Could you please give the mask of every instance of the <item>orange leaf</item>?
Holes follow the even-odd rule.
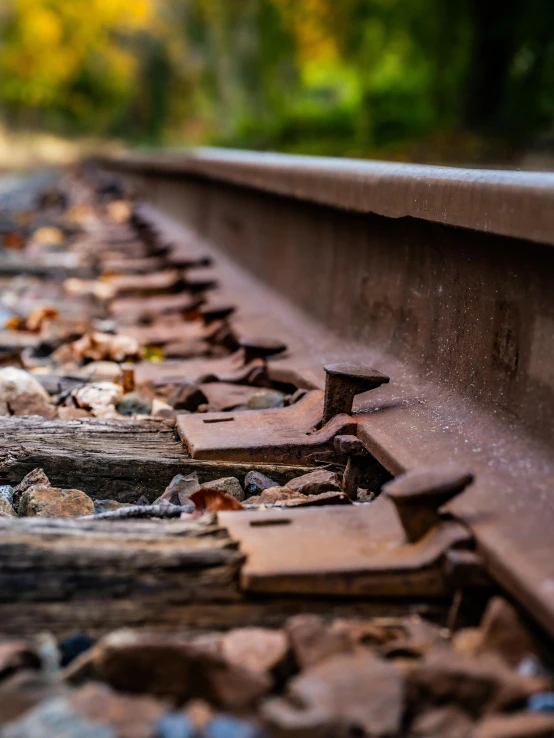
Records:
[[[232,497],[218,490],[205,487],[193,493],[189,498],[195,505],[197,510],[201,512],[236,511],[245,509],[241,503]]]

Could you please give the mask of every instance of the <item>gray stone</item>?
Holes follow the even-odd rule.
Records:
[[[188,475],[177,474],[166,488],[163,494],[154,501],[154,505],[166,503],[176,505],[185,504],[193,493],[197,491],[201,488],[198,479],[198,473],[194,472]]]
[[[11,504],[13,503],[14,491],[13,487],[9,485],[0,486],[0,498],[2,498]]]
[[[218,490],[234,498],[240,502],[245,501],[245,494],[238,479],[234,477],[226,477],[211,481],[205,484],[206,487]]]
[[[130,506],[130,503],[121,503],[114,500],[108,499],[104,499],[102,500],[94,500],[94,513],[97,514],[114,510],[124,507]]]
[[[277,390],[266,389],[255,393],[247,400],[245,407],[248,409],[255,410],[277,408],[285,407],[285,395]]]
[[[244,481],[244,489],[246,498],[250,497],[254,495],[259,495],[263,490],[280,486],[278,483],[258,471],[251,471],[246,474]]]
[[[336,491],[341,491],[341,483],[339,475],[333,472],[322,470],[318,470],[295,478],[287,482],[286,487],[295,492],[305,495],[317,495],[325,492]]]
[[[128,392],[123,398],[116,408],[119,413],[125,416],[142,415],[150,415],[152,410],[152,400],[140,393],[136,392]]]
[[[0,497],[0,517],[17,517],[17,514],[13,506],[4,497]]]

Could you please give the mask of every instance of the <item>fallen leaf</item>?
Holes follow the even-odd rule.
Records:
[[[26,329],[32,332],[38,332],[40,331],[45,320],[50,319],[55,319],[59,317],[59,312],[55,308],[49,307],[41,307],[33,310],[27,318],[26,321]]]
[[[245,509],[242,504],[232,497],[218,490],[204,487],[190,495],[189,499],[195,504],[197,511],[203,512],[236,511]]]
[[[4,234],[3,239],[3,244],[4,248],[17,250],[22,249],[25,245],[25,240],[24,236],[20,233],[16,231],[11,231]]]

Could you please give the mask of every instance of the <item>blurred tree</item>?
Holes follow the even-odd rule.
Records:
[[[148,0],[13,0],[5,21],[0,50],[0,95],[12,117],[19,121],[48,123],[54,121],[67,124],[68,128],[81,128],[94,131],[105,129],[113,114],[124,106],[132,93],[137,61],[125,43],[131,33],[148,25],[152,9]]]
[[[0,103],[13,122],[44,125],[62,132],[95,131],[149,144],[214,142],[227,145],[316,153],[438,160],[442,158],[475,159],[508,155],[511,149],[554,128],[554,0],[319,0],[29,0],[3,0],[11,4],[0,19]]]

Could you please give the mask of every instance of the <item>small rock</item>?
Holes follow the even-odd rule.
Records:
[[[73,682],[94,678],[104,681],[118,691],[149,694],[181,703],[186,699],[198,697],[228,709],[241,710],[251,706],[271,689],[272,681],[267,675],[253,672],[240,665],[230,663],[212,651],[165,636],[149,635],[128,630],[115,631],[102,639],[89,651],[75,661],[65,673],[65,678]]]
[[[0,517],[17,517],[17,514],[13,506],[4,497],[0,497]]]
[[[482,635],[480,629],[475,627],[468,627],[466,628],[461,628],[453,634],[451,642],[452,649],[458,653],[464,655],[474,656],[478,653],[480,648]]]
[[[188,475],[179,474],[174,477],[166,488],[163,494],[155,500],[153,504],[167,503],[176,505],[185,504],[193,493],[199,490],[201,487],[199,483],[197,473],[194,472]]]
[[[455,705],[449,705],[442,707],[432,708],[427,710],[416,717],[411,726],[410,735],[419,738],[469,738],[473,724],[472,720],[465,712]]]
[[[232,497],[241,502],[245,500],[245,495],[238,479],[234,477],[225,477],[211,481],[205,485],[211,489],[215,489],[224,493]]]
[[[123,396],[123,398],[119,403],[116,408],[119,413],[125,416],[142,415],[150,415],[152,411],[152,400],[148,397],[146,397],[138,392],[129,392]]]
[[[29,710],[42,701],[67,692],[67,687],[34,669],[18,670],[10,677],[3,679],[0,683],[0,726],[18,719]],[[0,730],[0,734],[3,738],[5,734]]]
[[[85,634],[79,633],[62,640],[59,645],[60,655],[60,664],[63,668],[66,666],[83,653],[90,649],[94,643],[90,637]]]
[[[253,394],[247,401],[245,407],[250,410],[258,410],[276,408],[280,408],[285,406],[285,395],[279,391],[267,389],[268,390],[261,390]]]
[[[206,725],[202,734],[202,738],[264,738],[265,734],[259,727],[253,723],[230,716],[222,715],[215,718]]]
[[[194,726],[190,719],[185,715],[178,713],[172,713],[162,717],[156,727],[156,734],[157,738],[196,738],[196,734]]]
[[[241,665],[252,671],[262,673],[273,672],[284,662],[289,650],[288,639],[283,631],[257,627],[245,627],[234,629],[223,635],[221,642],[221,652],[224,658],[230,662]]]
[[[331,491],[341,491],[341,483],[339,475],[333,472],[322,470],[318,470],[293,479],[288,482],[286,487],[294,492],[306,495],[315,495]]]
[[[124,507],[129,507],[131,503],[121,503],[114,500],[108,499],[104,499],[102,500],[94,500],[94,514],[98,514],[118,509]]]
[[[244,481],[244,488],[246,499],[254,495],[259,495],[264,490],[273,487],[279,487],[278,483],[261,473],[256,471],[251,471],[246,474]]]
[[[117,384],[120,382],[122,375],[121,365],[115,362],[109,361],[94,361],[84,366],[79,372],[79,375],[92,382],[112,382]]]
[[[24,477],[20,484],[15,487],[13,491],[13,504],[16,510],[18,510],[20,500],[23,493],[31,487],[36,485],[45,486],[50,486],[50,482],[43,469],[39,468],[35,468]]]
[[[300,670],[307,669],[331,656],[343,653],[350,653],[354,650],[352,640],[344,630],[334,629],[320,617],[316,615],[298,615],[289,618],[286,622],[285,629],[289,639],[295,660]]]
[[[2,498],[11,504],[13,503],[14,493],[14,488],[10,485],[0,485],[0,498]]]
[[[118,695],[104,685],[91,683],[68,695],[51,698],[41,703],[15,723],[11,723],[3,729],[2,738],[74,738],[156,738],[156,726],[167,708],[164,704],[150,698]]]
[[[493,715],[486,717],[476,725],[471,738],[552,738],[554,734],[554,716],[540,713],[521,712],[513,714],[501,715]]]
[[[151,505],[149,498],[142,494],[134,504],[137,506]]]
[[[261,707],[262,716],[270,728],[280,735],[300,736],[323,735],[327,736],[364,735],[380,738],[397,735],[400,730],[403,708],[403,688],[402,679],[394,668],[368,651],[351,654],[341,654],[330,657],[300,674],[289,682],[285,698],[268,699]]]
[[[205,395],[197,385],[192,383],[184,383],[177,386],[171,393],[168,398],[168,404],[176,410],[187,410],[191,412],[196,411],[200,404],[207,404],[208,401]]]
[[[25,669],[39,669],[41,664],[40,658],[36,652],[27,642],[19,640],[8,640],[4,641],[0,641],[0,680],[5,679],[17,671]]]
[[[24,492],[21,497],[18,510],[20,516],[58,517],[67,518],[77,517],[94,513],[94,504],[91,498],[82,491],[74,489],[62,489],[49,486],[35,485]]]
[[[509,668],[503,659],[495,654],[488,653],[473,657],[461,655],[449,649],[438,649],[430,652],[408,675],[408,682],[423,701],[429,699],[436,703],[455,702],[473,715],[478,716],[483,709],[503,709],[515,705],[525,703],[532,694],[539,692],[549,683],[545,679],[521,676]]]
[[[262,493],[255,498],[253,497],[249,499],[249,502],[253,504],[274,504],[277,502],[285,501],[295,499],[301,499],[300,493],[292,491],[286,487],[273,487],[262,491]]]
[[[186,706],[185,714],[192,724],[195,731],[199,732],[202,736],[202,731],[209,722],[213,719],[215,712],[208,702],[202,699],[195,698],[189,701]]]
[[[120,403],[123,397],[123,391],[122,387],[116,384],[108,382],[90,383],[73,391],[72,396],[79,407],[89,410],[95,411],[110,406],[114,407]]]
[[[51,404],[51,398],[39,382],[29,373],[23,370],[12,367],[5,367],[0,369],[0,415],[9,415],[10,411],[9,407],[10,403],[16,402],[21,395],[29,396],[33,396],[41,400],[43,404]]]
[[[480,625],[481,641],[479,650],[483,652],[492,651],[501,655],[511,667],[516,667],[527,656],[536,650],[529,634],[523,624],[519,615],[513,606],[501,597],[495,597],[489,602]]]
[[[529,698],[527,706],[530,711],[537,712],[543,712],[554,713],[554,693],[552,692],[537,693]]]
[[[358,502],[368,503],[373,501],[376,496],[375,492],[366,489],[358,488],[357,492],[357,496],[356,498]]]
[[[151,412],[152,416],[156,418],[167,419],[174,419],[176,416],[175,410],[167,403],[157,398],[152,399],[152,407]]]
[[[18,416],[39,416],[48,419],[53,419],[56,415],[56,410],[49,401],[45,401],[43,397],[35,394],[24,392],[19,395],[8,402],[9,409],[12,414]]]
[[[60,420],[66,420],[64,421],[75,420],[90,417],[92,416],[88,411],[81,408],[69,407],[58,407],[58,416]]]

